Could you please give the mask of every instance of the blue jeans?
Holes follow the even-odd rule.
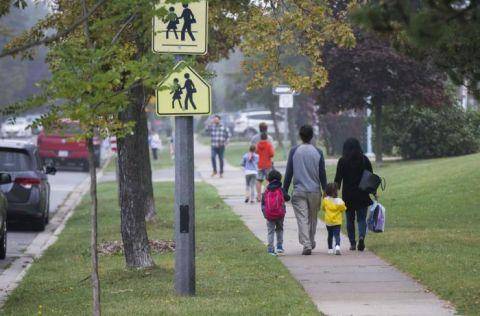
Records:
[[[340,246],[340,235],[341,225],[337,225],[333,226],[327,226],[328,236],[327,243],[328,241],[328,249],[333,249],[333,238],[335,238],[335,244],[336,246]]]
[[[355,210],[347,210],[346,213],[347,225],[347,229],[349,240],[352,245],[356,245],[355,223],[355,219],[356,219],[358,226],[359,235],[359,239],[365,239],[367,227],[366,217],[367,218],[368,207],[364,207],[366,208],[362,208]]]
[[[217,171],[216,156],[218,155],[220,167],[220,174],[223,174],[224,170],[224,157],[225,147],[223,146],[219,147],[211,147],[211,155],[213,171],[215,173],[217,173]]]

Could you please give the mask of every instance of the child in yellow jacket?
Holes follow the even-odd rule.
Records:
[[[338,189],[336,183],[329,183],[326,188],[325,192],[326,196],[323,200],[323,204],[322,208],[325,213],[325,222],[327,227],[328,235],[328,253],[333,254],[340,255],[340,232],[343,219],[343,214],[346,210],[345,202],[340,198],[338,198]],[[333,247],[333,238],[335,238],[335,250]]]

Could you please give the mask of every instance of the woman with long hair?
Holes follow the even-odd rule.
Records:
[[[364,154],[358,139],[350,138],[345,141],[343,148],[343,156],[338,160],[335,182],[339,188],[342,187],[342,197],[346,204],[347,208],[346,214],[347,222],[347,231],[351,246],[349,250],[356,250],[363,251],[365,248],[365,239],[367,228],[366,218],[369,206],[373,203],[368,193],[359,189],[359,184],[365,169],[373,173],[371,162]],[[356,239],[355,219],[357,221],[358,229],[358,234],[359,240],[357,246]]]

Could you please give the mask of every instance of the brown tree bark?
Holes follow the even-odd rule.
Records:
[[[382,163],[383,161],[383,128],[382,123],[383,108],[381,103],[377,100],[373,100],[373,105],[375,113],[375,150],[376,162],[378,163]]]
[[[93,294],[93,307],[92,314],[95,316],[100,316],[101,314],[100,293],[101,295],[100,287],[100,283],[98,269],[98,250],[97,246],[98,232],[98,226],[97,217],[98,211],[97,188],[97,178],[95,164],[95,156],[93,138],[88,138],[87,142],[88,146],[89,158],[90,185],[91,207],[91,241],[90,245],[91,251],[91,257],[92,267],[91,278]]]
[[[151,200],[149,203],[149,198],[153,193],[151,183],[151,174],[148,144],[148,133],[147,120],[144,108],[144,87],[140,86],[133,89],[131,93],[132,102],[128,108],[120,114],[122,121],[127,122],[135,122],[133,133],[119,139],[117,144],[118,150],[119,188],[121,215],[121,231],[124,248],[124,253],[127,267],[134,268],[146,268],[151,267],[155,264],[150,254],[150,250],[145,217],[149,206],[151,206]],[[147,171],[146,164],[150,170],[150,175]]]

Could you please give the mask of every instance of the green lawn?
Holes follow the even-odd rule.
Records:
[[[123,256],[100,257],[100,269],[103,311],[105,315],[318,315],[316,308],[301,287],[290,275],[277,258],[267,255],[264,247],[221,200],[212,187],[202,184],[197,186],[197,295],[193,298],[180,298],[174,295],[173,284],[174,254],[155,255],[156,268],[146,271],[125,270]],[[86,199],[79,207],[57,242],[31,268],[21,284],[10,297],[1,313],[7,315],[89,315],[91,293],[88,279],[90,263],[89,250],[89,209]],[[118,203],[115,183],[108,183],[99,186],[100,206],[99,219],[100,241],[120,240]],[[172,239],[173,183],[162,183],[155,186],[157,205],[161,205],[158,223],[149,227],[149,238],[154,239]]]
[[[166,169],[174,166],[174,162],[171,158],[169,148],[164,148],[164,149],[158,151],[158,160],[153,160],[153,156],[150,156],[152,171],[157,170]],[[115,172],[116,170],[116,159],[112,159],[108,166],[106,167],[105,172]]]
[[[387,163],[375,171],[385,177],[388,183],[387,191],[379,199],[387,208],[387,229],[385,234],[370,234],[367,238],[367,247],[412,276],[443,298],[453,302],[461,314],[472,315],[480,315],[480,154],[456,158],[408,162]],[[329,168],[329,174],[333,176],[333,168]]]

